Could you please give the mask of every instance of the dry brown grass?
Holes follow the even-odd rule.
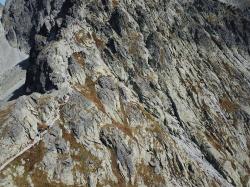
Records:
[[[210,182],[211,187],[220,187],[221,185],[222,184],[218,184],[217,181],[214,180]]]
[[[153,168],[152,167],[141,164],[137,166],[137,170],[139,175],[143,178],[144,182],[146,185],[147,186],[152,186],[153,183],[156,186],[160,186],[164,185],[165,181],[163,176],[156,174]]]
[[[187,79],[185,83],[186,87],[187,87],[191,89],[191,91],[197,95],[202,94],[202,86],[200,85],[201,83],[200,82],[194,83],[189,79],[188,80]]]
[[[14,177],[14,181],[17,186],[29,186],[28,182],[27,181],[27,176],[30,175],[32,180],[32,182],[35,186],[39,187],[48,186],[58,187],[64,185],[54,183],[47,180],[47,175],[36,167],[37,164],[41,163],[45,154],[46,150],[44,146],[44,142],[40,142],[40,143],[26,152],[15,160],[10,167],[13,169],[17,168],[15,167],[24,164],[21,164],[21,160],[25,160],[24,168],[25,166],[25,171],[23,175],[21,176],[16,176]]]
[[[119,5],[119,1],[117,0],[112,0],[112,3],[113,7],[117,7]]]
[[[112,124],[108,124],[102,127],[103,128],[109,129],[116,128],[118,129],[126,135],[133,139],[134,139],[133,130],[132,128],[123,124],[120,124],[116,122],[113,120],[112,119]]]
[[[92,81],[90,77],[88,77],[87,76],[86,81],[84,86],[80,85],[77,85],[75,86],[77,91],[79,91],[81,94],[94,103],[99,110],[105,113],[105,109],[101,101],[98,97],[96,91],[95,85],[96,83]]]
[[[26,166],[26,171],[30,172],[30,171],[34,170],[35,165],[41,162],[42,161],[45,154],[46,149],[45,148],[44,142],[42,140],[38,145],[34,147],[29,150],[22,156],[20,157],[26,161],[25,168]]]
[[[66,185],[60,182],[48,181],[47,176],[47,174],[46,173],[42,171],[37,169],[36,172],[35,170],[33,175],[32,173],[32,181],[35,187],[46,187],[44,186],[51,187],[73,187],[75,186]]]
[[[207,21],[210,23],[216,23],[217,19],[217,17],[215,15],[211,14],[209,16],[208,14]]]
[[[47,105],[49,101],[52,97],[50,96],[46,96],[48,95],[44,96],[40,98],[39,98],[38,102],[38,106],[42,106]]]
[[[96,171],[100,166],[101,165],[101,161],[95,156],[90,153],[84,146],[76,141],[76,139],[72,133],[70,133],[66,132],[63,128],[63,138],[70,143],[71,150],[72,149],[78,151],[76,152],[71,152],[70,154],[72,159],[77,163],[75,167],[74,166],[74,170],[86,175]],[[88,161],[90,161],[93,163],[90,165],[88,165]]]
[[[43,123],[37,123],[37,127],[39,132],[43,132],[49,129],[49,126],[47,124]]]
[[[163,64],[164,64],[166,54],[164,49],[162,47],[160,50],[160,63]]]
[[[142,106],[138,105],[137,105],[138,107],[141,111],[144,117],[148,120],[149,124],[146,128],[146,131],[149,133],[154,134],[152,135],[156,138],[154,143],[159,145],[156,146],[155,145],[155,149],[159,146],[161,147],[162,146],[164,147],[166,143],[166,142],[170,141],[168,134],[165,129],[162,128],[162,127],[153,115],[144,109]]]
[[[30,186],[27,180],[27,177],[30,176],[33,184],[37,187],[42,187],[46,186],[55,187],[62,187],[67,186],[61,183],[51,182],[53,181],[48,181],[47,176],[45,172],[38,169],[37,165],[39,165],[42,161],[46,153],[46,150],[45,145],[43,141],[40,141],[37,145],[28,150],[23,154],[15,159],[6,169],[11,169],[12,174],[12,173],[16,173],[16,168],[21,165],[24,166],[24,173],[21,175],[12,175],[13,179],[15,185],[18,186],[23,187]],[[25,164],[22,163],[24,160]],[[1,176],[5,177],[4,175]],[[7,174],[8,176],[8,171]]]
[[[6,122],[6,121],[10,115],[13,108],[13,105],[8,105],[8,106],[4,108],[4,109],[0,111],[0,125],[1,125]]]
[[[135,56],[139,54],[140,51],[139,48],[140,47],[138,41],[139,43],[140,37],[139,33],[135,32],[131,32],[133,33],[130,33],[130,42],[131,40],[128,51],[130,53],[128,54],[134,55],[135,55]]]
[[[84,67],[85,63],[85,56],[80,52],[75,52],[77,53],[73,53],[73,56],[77,63],[80,64],[81,67]]]
[[[220,140],[212,133],[205,132],[205,135],[208,140],[211,144],[216,150],[221,151],[223,150],[223,146],[220,144]]]
[[[94,40],[97,47],[97,48],[102,49],[106,48],[105,47],[105,42],[101,39],[98,37],[97,37],[96,33],[92,33],[92,36]]]
[[[232,66],[228,63],[227,62],[223,62],[222,64],[229,75],[229,77],[233,77],[235,73],[234,74],[235,71]]]
[[[239,109],[239,105],[231,101],[230,100],[228,97],[224,96],[224,97],[219,99],[219,102],[222,109],[229,113],[231,113],[235,112]]]
[[[81,30],[75,34],[75,41],[79,44],[85,44],[91,40],[92,40],[91,34],[89,33],[90,32],[86,33],[82,30]]]

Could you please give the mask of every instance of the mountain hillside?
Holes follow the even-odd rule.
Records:
[[[217,0],[43,0],[10,0],[6,3],[2,20],[7,39],[11,45],[29,54],[29,59],[25,85],[26,95],[5,103],[0,108],[0,186],[91,186],[201,186],[250,187],[250,11],[248,1]]]
[[[16,89],[23,85],[25,82],[25,78],[26,74],[25,69],[27,65],[26,64],[25,59],[26,59],[28,55],[22,52],[18,49],[12,47],[8,42],[5,36],[5,32],[1,22],[0,23],[0,105],[7,100],[13,96],[12,92]],[[3,7],[0,3],[0,20],[2,16]]]

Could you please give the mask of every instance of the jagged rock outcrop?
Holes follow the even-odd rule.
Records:
[[[34,1],[9,0],[6,5],[3,21],[10,43],[26,51],[30,50],[30,64],[26,79],[26,91],[32,95],[22,97],[3,106],[0,113],[0,144],[2,153],[0,157],[0,186],[126,186],[250,186],[250,96],[250,54],[249,50],[250,28],[249,10],[247,5],[243,8],[227,1],[207,0],[144,0],[140,1],[116,0],[81,0],[52,0]]]

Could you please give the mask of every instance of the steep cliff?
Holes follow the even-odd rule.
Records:
[[[1,107],[0,116],[0,186],[150,186],[250,186],[250,61],[250,11],[248,1],[196,0],[142,0],[138,1],[124,0],[8,0],[4,11],[3,22],[10,44],[30,53],[29,66],[26,78],[26,90],[29,95],[21,97]]]

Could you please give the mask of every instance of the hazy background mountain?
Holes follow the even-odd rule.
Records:
[[[1,21],[0,24],[0,104],[7,100],[13,96],[13,92],[21,87],[24,83],[25,82],[27,62],[23,61],[27,59],[28,55],[24,53],[20,52],[20,50],[12,47],[8,42],[5,36],[4,28],[3,27]],[[0,8],[0,19],[2,16],[3,6],[1,7]]]

